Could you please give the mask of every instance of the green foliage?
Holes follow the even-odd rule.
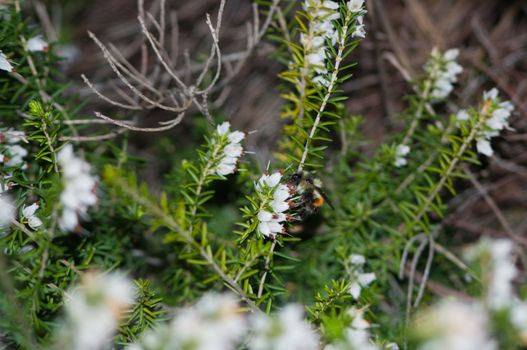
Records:
[[[437,298],[412,280],[421,270],[421,280],[433,279],[477,298],[484,296],[485,278],[478,278],[481,267],[467,268],[450,252],[443,218],[449,214],[449,200],[455,198],[459,184],[464,184],[467,167],[481,165],[472,145],[480,136],[494,131],[486,124],[499,104],[488,100],[470,109],[467,121],[442,112],[430,92],[435,79],[425,73],[412,82],[413,93],[406,97],[407,107],[399,116],[402,128],[387,137],[371,157],[364,154],[362,147],[368,142],[361,134],[362,117],[348,117],[344,102],[349,98],[341,88],[352,76],[354,51],[361,41],[354,37],[364,11],[351,12],[344,2],[338,6],[339,18],[332,21],[338,37],[334,43],[326,37],[323,73],[309,61],[310,48],[304,43],[314,38],[311,11],[293,13],[294,1],[282,8],[284,26],[274,26],[270,37],[278,43],[276,58],[286,66],[281,74],[284,123],[274,163],[265,170],[284,168],[283,185],[290,173],[306,168],[329,180],[324,187],[336,209],[325,207],[306,221],[290,214],[284,233],[268,238],[258,230],[260,211],[272,211],[270,202],[277,187],[256,185],[263,171],[251,160],[239,165],[235,176],[221,176],[217,170],[229,137],[203,125],[189,125],[190,148],[174,154],[174,141],[169,137],[157,142],[153,151],[166,157],[167,167],[174,170],[154,187],[141,174],[150,164],[130,151],[126,133],[121,141],[76,146],[100,177],[97,191],[99,203],[82,216],[81,224],[75,232],[63,232],[58,224],[63,205],[61,201],[64,177],[57,161],[58,153],[69,140],[75,140],[76,129],[64,122],[79,111],[64,92],[69,86],[60,82],[54,53],[29,53],[24,48],[24,39],[37,33],[15,8],[0,9],[0,16],[7,11],[10,15],[0,27],[0,48],[17,66],[17,73],[0,72],[0,134],[12,128],[25,132],[26,163],[0,167],[0,184],[9,191],[17,210],[13,225],[0,231],[0,288],[0,343],[8,348],[31,348],[34,341],[45,346],[53,343],[67,292],[87,270],[124,270],[135,280],[136,298],[113,340],[119,346],[133,342],[169,316],[167,310],[193,302],[208,291],[232,291],[240,300],[244,311],[270,313],[290,302],[302,302],[313,325],[320,328],[324,343],[340,340],[351,325],[350,308],[364,310],[367,319],[375,324],[373,340],[382,346],[389,340],[405,341],[416,295],[428,304]],[[354,253],[365,257],[365,271],[375,272],[376,282],[364,287],[357,301],[349,294],[352,281],[348,259]],[[515,349],[521,341],[507,323],[509,316],[497,312],[494,328],[505,334],[502,348]],[[33,229],[21,209],[36,202],[42,225]],[[403,166],[397,166],[398,146],[410,147]],[[12,155],[8,144],[0,143],[0,154]],[[341,148],[329,148],[338,136]],[[319,75],[327,82],[320,85],[314,76]],[[211,111],[216,118],[220,111]]]
[[[148,280],[139,279],[135,281],[136,293],[137,294],[134,306],[120,330],[118,340],[119,342],[124,344],[134,342],[137,340],[137,336],[139,335],[147,329],[154,327],[157,321],[161,320],[164,316],[165,312],[162,308],[162,299],[158,297],[152,289],[151,284]]]

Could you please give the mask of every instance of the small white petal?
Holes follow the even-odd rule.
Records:
[[[405,158],[401,157],[397,157],[395,160],[394,165],[397,167],[401,167],[407,164],[407,160]]]
[[[461,111],[460,109],[456,115],[457,120],[460,121],[464,121],[469,120],[469,115],[467,111],[463,109]]]
[[[362,8],[364,1],[365,0],[350,0],[349,2],[348,0],[347,6],[349,10],[350,11],[354,13],[357,12],[359,12]]]
[[[61,164],[63,166],[68,163],[68,162],[74,158],[73,147],[71,144],[68,144],[65,146],[59,151],[57,159]]]
[[[276,201],[284,201],[288,198],[290,197],[289,190],[288,186],[284,184],[280,184],[278,188],[275,191],[273,195],[273,199]]]
[[[273,201],[275,200],[271,201],[270,200],[269,204],[273,209],[276,213],[281,213],[289,209],[289,205],[287,202],[283,201]]]
[[[6,147],[11,156],[6,164],[6,166],[18,166],[22,164],[24,162],[23,159],[28,153],[26,149],[18,145],[11,145]]]
[[[35,230],[39,228],[42,224],[42,221],[35,215],[31,215],[33,216],[28,217],[28,224],[30,227],[31,228]]]
[[[480,138],[477,140],[477,144],[476,144],[478,152],[489,157],[493,155],[493,150],[491,146],[490,141],[484,138]]]
[[[27,218],[35,214],[36,210],[40,207],[39,206],[37,203],[33,203],[32,205],[25,207],[24,205],[22,212],[23,216]]]
[[[273,214],[267,211],[263,210],[261,210],[258,214],[257,216],[258,220],[262,222],[271,221],[273,217]]]
[[[349,258],[350,262],[355,265],[363,265],[365,262],[365,258],[363,255],[357,254],[351,254]]]
[[[243,147],[240,144],[234,143],[226,146],[224,150],[225,155],[229,157],[233,157],[237,158],[240,157],[243,151]]]
[[[362,288],[359,283],[355,282],[352,282],[349,288],[349,292],[355,300],[359,298]]]
[[[284,229],[283,225],[277,222],[271,221],[267,223],[267,224],[269,228],[272,233],[282,233],[283,229]]]
[[[270,221],[277,222],[282,222],[287,220],[287,215],[283,213],[276,213],[275,215],[274,213],[272,220]]]
[[[406,145],[401,144],[396,147],[396,155],[399,156],[403,156],[407,155],[410,151],[410,147]]]
[[[458,57],[459,53],[459,49],[455,48],[447,50],[444,54],[444,57],[445,59],[450,61],[454,60]]]
[[[231,143],[240,143],[245,137],[245,133],[244,133],[240,131],[234,131],[229,134],[228,139]]]
[[[26,141],[25,134],[23,131],[18,131],[11,128],[10,129],[4,132],[3,133],[5,137],[6,142],[12,144],[17,143],[21,141]]]
[[[41,38],[43,37],[39,35],[28,40],[27,45],[27,47],[28,51],[35,52],[47,52],[48,48],[48,43]]]
[[[399,346],[397,346],[399,345],[393,342],[386,344],[385,347],[386,350],[400,350]]]
[[[375,273],[364,273],[358,275],[358,281],[363,287],[368,285],[373,282],[376,278],[376,277]]]
[[[10,63],[7,58],[5,54],[0,51],[0,70],[8,71],[9,72],[13,72],[14,70],[14,68]]]
[[[230,123],[229,122],[225,122],[217,126],[217,132],[219,135],[223,135],[227,133],[229,131],[230,127]]]
[[[234,173],[236,169],[236,165],[234,164],[219,164],[216,169],[217,174],[223,176],[229,175]]]
[[[221,159],[220,164],[221,165],[226,165],[235,166],[238,160],[238,157],[229,156],[225,156],[225,157]]]
[[[3,228],[9,226],[15,214],[15,209],[10,200],[5,196],[0,196],[0,228]]]
[[[266,179],[265,182],[267,186],[273,188],[278,185],[282,177],[282,176],[279,172],[275,172]]]
[[[485,100],[495,100],[498,96],[498,92],[497,88],[492,88],[491,90],[487,91],[484,92],[484,96],[483,94]]]
[[[78,217],[77,213],[73,210],[66,207],[66,208],[63,209],[61,217],[59,221],[59,225],[63,230],[67,231],[71,231],[75,230],[78,224]]]
[[[268,222],[260,222],[258,226],[258,232],[259,232],[265,236],[269,236],[271,233],[271,231],[268,225]]]

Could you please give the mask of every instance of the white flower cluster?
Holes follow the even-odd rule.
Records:
[[[14,72],[15,70],[5,54],[0,50],[0,70],[3,70],[9,72]]]
[[[15,211],[15,209],[13,205],[7,196],[0,194],[0,229],[4,228],[10,225],[11,222],[14,217]]]
[[[58,154],[58,161],[63,171],[63,179],[64,189],[60,196],[60,200],[64,207],[59,222],[60,228],[65,231],[73,231],[77,229],[79,224],[79,216],[83,217],[86,216],[88,208],[97,204],[97,197],[95,193],[97,184],[97,179],[90,174],[91,166],[82,159],[75,156],[72,145],[66,145]]]
[[[490,106],[490,116],[485,123],[484,130],[477,135],[476,139],[478,152],[487,156],[493,156],[493,150],[490,143],[491,138],[499,135],[500,131],[504,129],[512,130],[508,124],[508,120],[514,108],[513,104],[508,101],[501,101],[498,97],[498,90],[494,88],[489,91],[484,92],[483,98],[486,105]],[[459,112],[458,114],[458,121],[459,119]],[[484,110],[482,113],[486,113]]]
[[[14,130],[13,129],[9,129],[4,131],[0,131],[0,163],[7,167],[15,167],[22,166],[23,168],[27,166],[25,163],[23,158],[28,155],[28,151],[23,147],[18,144],[22,141],[27,142],[25,138],[25,134],[23,132]]]
[[[205,295],[193,306],[180,310],[169,324],[159,326],[155,329],[145,334],[139,342],[128,346],[127,350],[187,349],[200,350],[233,350],[239,347],[242,342],[251,350],[314,350],[319,348],[319,342],[317,334],[303,318],[302,308],[297,305],[289,305],[283,308],[275,318],[262,313],[249,318],[244,315],[238,305],[234,296],[230,294],[218,294],[210,293]]]
[[[488,285],[487,300],[490,306],[496,309],[498,309],[509,306],[514,294],[512,284],[514,278],[518,275],[518,271],[515,265],[515,261],[513,252],[514,248],[513,244],[510,240],[504,239],[499,239],[492,242],[488,248],[491,258],[490,280]]]
[[[68,320],[66,325],[69,344],[68,349],[81,350],[106,349],[110,342],[119,322],[133,302],[135,291],[132,282],[122,274],[118,273],[103,274],[97,273],[88,273],[83,276],[82,283],[65,295],[65,309]]]
[[[372,342],[370,338],[370,334],[369,330],[371,326],[369,322],[365,320],[363,316],[364,312],[364,309],[349,308],[348,313],[352,320],[348,328],[344,331],[344,339],[328,345],[324,347],[324,350],[345,350],[349,349],[366,350],[380,350],[380,347]],[[396,343],[390,343],[385,345],[383,349],[388,350],[398,350],[399,348]]]
[[[325,77],[328,72],[326,66],[326,40],[329,40],[334,46],[338,39],[338,32],[331,21],[341,18],[338,10],[339,6],[337,2],[329,0],[305,0],[303,8],[312,17],[312,21],[309,23],[310,27],[310,32],[314,35],[302,34],[300,40],[304,47],[306,52],[305,59],[310,68],[314,69],[316,74],[313,78],[314,82],[321,85],[327,85],[328,81]]]
[[[349,292],[356,301],[361,293],[362,289],[372,283],[376,278],[375,273],[363,273],[363,267],[366,261],[364,255],[352,254],[349,258],[349,262],[351,265],[350,276],[351,282]]]
[[[410,151],[410,147],[406,145],[402,144],[398,144],[396,148],[395,153],[395,158],[394,165],[397,167],[401,167],[407,164],[407,160],[406,157],[409,153]]]
[[[514,245],[512,241],[506,239],[490,240],[485,239],[469,251],[468,258],[472,260],[479,260],[483,263],[482,270],[485,275],[483,280],[488,282],[484,295],[486,299],[469,302],[464,302],[451,299],[443,301],[417,318],[415,324],[416,334],[423,340],[419,350],[438,350],[442,349],[459,350],[495,350],[499,348],[498,343],[491,335],[496,333],[492,328],[491,321],[494,317],[494,312],[499,312],[503,315],[508,315],[509,320],[518,333],[520,342],[523,346],[527,346],[527,301],[519,299],[513,289],[512,283],[518,272],[515,262]]]
[[[355,29],[351,35],[354,38],[365,38],[366,33],[365,28],[365,26],[363,22],[363,16],[362,14],[356,17]],[[354,13],[358,13],[363,11],[363,8],[364,0],[351,0],[347,2],[347,6],[350,12]]]
[[[24,206],[22,210],[22,214],[25,219],[26,219],[29,226],[31,228],[35,230],[39,228],[42,224],[42,221],[35,215],[36,211],[39,207],[38,203],[34,203],[31,205],[26,207]]]
[[[499,239],[492,241],[483,241],[480,245],[484,249],[490,253],[490,258],[489,283],[486,295],[487,299],[487,303],[492,309],[499,310],[508,309],[510,320],[520,334],[523,345],[527,345],[527,300],[520,300],[517,296],[513,289],[513,281],[518,276],[520,271],[517,269],[516,265],[513,242],[507,239]]]
[[[236,169],[236,165],[243,152],[243,148],[240,143],[245,138],[245,134],[240,131],[230,131],[230,122],[225,122],[217,126],[217,132],[218,139],[216,142],[216,147],[222,148],[217,165],[210,171],[221,176],[225,176],[234,173]],[[225,136],[227,144],[220,142]]]
[[[283,221],[287,221],[287,216],[285,213],[290,207],[289,200],[291,193],[288,186],[280,183],[282,176],[281,172],[276,172],[271,175],[265,174],[261,177],[255,185],[257,193],[258,193],[262,201],[260,207],[261,208],[257,215],[259,223],[258,226],[258,232],[267,237],[274,239],[276,238],[277,234],[285,232],[284,231]]]
[[[489,323],[488,317],[483,307],[477,303],[465,303],[453,300],[445,300],[418,317],[416,324],[416,330],[419,335],[425,339],[416,349],[421,350],[497,350],[497,345],[495,341],[491,339],[488,331]]]
[[[319,340],[317,335],[310,325],[303,319],[303,313],[302,309],[299,305],[291,304],[284,307],[274,319],[264,314],[254,316],[252,323],[252,336],[249,341],[249,349],[254,350],[314,350],[319,349]]]
[[[246,320],[239,307],[234,296],[230,294],[210,294],[205,295],[193,306],[180,310],[170,324],[164,327],[161,326],[145,335],[140,343],[129,346],[127,350],[182,349],[205,350],[225,350],[234,349],[241,343],[247,330]]]
[[[442,55],[437,48],[434,48],[431,53],[430,59],[426,63],[424,68],[428,75],[432,80],[432,85],[430,91],[430,97],[437,100],[441,100],[446,98],[450,94],[453,89],[453,84],[457,83],[457,76],[462,72],[463,68],[455,60],[459,54],[459,49],[449,49]]]
[[[339,33],[332,21],[336,20],[340,18],[339,5],[338,1],[326,0],[305,0],[303,7],[304,11],[310,15],[312,19],[309,24],[310,28],[309,30],[310,34],[302,34],[300,40],[305,49],[306,53],[305,59],[308,66],[314,70],[315,74],[313,78],[313,82],[322,86],[330,84],[326,78],[328,72],[326,66],[326,41],[330,41],[332,45],[336,44],[339,38]],[[365,38],[365,32],[362,15],[357,17],[356,27],[351,36]],[[346,4],[350,12],[357,13],[363,10],[363,6],[364,0],[351,0]]]

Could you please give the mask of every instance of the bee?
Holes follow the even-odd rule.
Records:
[[[321,207],[326,203],[332,208],[335,209],[321,188],[323,186],[322,181],[309,172],[299,171],[291,175],[287,183],[291,190],[295,195],[296,200],[294,200],[295,206],[298,210],[299,215],[303,219],[318,212]]]

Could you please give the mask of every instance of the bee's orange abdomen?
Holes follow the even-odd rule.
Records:
[[[325,202],[323,197],[321,196],[317,196],[319,197],[314,198],[312,204],[313,202],[313,206],[317,207],[315,208],[320,208],[324,203]]]

